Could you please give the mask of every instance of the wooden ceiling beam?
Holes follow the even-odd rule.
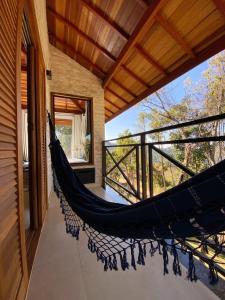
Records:
[[[125,91],[134,98],[137,96],[126,87],[115,79],[113,77],[112,82],[113,82],[117,85],[122,89]]]
[[[87,58],[81,54],[82,53],[76,51],[72,46],[67,44],[62,40],[55,36],[50,32],[49,33],[49,38],[58,43],[63,47],[65,47],[75,55],[79,56],[84,60],[93,68],[104,75],[105,77],[106,73],[103,70]],[[77,63],[81,64],[80,62]],[[89,70],[90,72],[92,71],[90,70]],[[74,59],[77,61],[75,58]]]
[[[140,4],[143,8],[147,8],[148,7],[148,3],[144,0],[136,0],[136,2]]]
[[[82,111],[76,109],[64,108],[59,108],[55,107],[54,110],[56,112],[69,113],[78,114],[82,114]]]
[[[214,3],[217,8],[220,12],[225,19],[225,3],[221,0],[213,0]]]
[[[119,66],[128,73],[127,74],[134,78],[134,79],[140,83],[147,88],[151,87],[146,83],[146,82],[133,72],[124,65]]]
[[[172,23],[167,20],[161,13],[158,13],[155,17],[155,18],[157,21],[164,29],[180,46],[184,51],[186,53],[192,57],[193,58],[197,57],[196,56],[190,46],[183,38]]]
[[[126,41],[130,38],[129,34],[113,20],[108,16],[105,13],[105,12],[100,9],[96,6],[91,3],[86,1],[87,0],[79,0],[80,3],[89,10],[95,15],[99,18],[106,24],[115,32],[118,34]]]
[[[114,112],[106,107],[105,106],[105,110],[111,113],[112,114],[114,114]]]
[[[113,82],[117,85],[122,89],[128,93],[128,94],[134,98],[137,96],[132,92],[125,86],[118,81],[114,78],[113,77],[112,82]]]
[[[108,91],[116,97],[120,99],[121,101],[127,104],[129,104],[129,102],[125,99],[109,88],[108,87],[104,90]]]
[[[78,100],[71,98],[68,99],[70,100],[83,112],[81,113],[85,113],[85,109],[79,104]]]
[[[155,16],[160,9],[169,1],[167,0],[152,0],[151,4],[149,6],[141,19],[135,29],[133,33],[124,47],[121,52],[115,64],[112,66],[110,71],[105,79],[103,83],[103,87],[106,87],[117,71],[118,69],[129,56],[129,52],[136,43],[142,38],[143,38],[146,33],[155,21]]]
[[[113,63],[116,61],[116,57],[115,57],[106,49],[100,45],[93,39],[85,33],[78,28],[78,27],[58,13],[51,8],[49,7],[47,7],[47,12],[51,14],[54,17],[59,20],[67,26],[71,28],[73,30],[80,36],[89,42],[93,47],[99,51],[106,57],[112,61]]]
[[[141,45],[136,44],[136,46],[135,46],[138,51],[140,55],[143,55],[141,56],[161,73],[166,76],[167,74],[166,72],[160,64],[154,60],[155,59],[140,46]]]
[[[190,58],[185,62],[173,71],[168,74],[168,76],[164,77],[151,87],[140,94],[137,98],[133,100],[127,105],[122,108],[107,119],[107,122],[111,120],[137,103],[167,84],[185,73],[194,67],[198,65],[211,57],[216,54],[225,49],[224,39],[225,39],[225,26],[222,26],[217,32],[208,37],[203,41],[195,48],[197,54],[195,59]],[[211,40],[215,39],[218,34],[219,38],[216,40],[206,48],[197,53],[197,49],[203,45],[210,43]],[[221,37],[221,33],[224,33],[222,36]]]
[[[115,107],[115,108],[119,110],[121,108],[117,105],[115,105],[117,104],[112,102],[112,101],[105,97],[105,101],[109,103],[111,103],[109,104]]]

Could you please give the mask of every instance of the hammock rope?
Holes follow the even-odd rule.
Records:
[[[148,253],[151,257],[157,252],[163,257],[163,274],[169,274],[169,264],[170,254],[173,258],[172,268],[174,275],[182,275],[179,256],[183,253],[188,255],[189,259],[187,277],[190,281],[197,281],[197,276],[193,256],[201,247],[205,252],[213,244],[216,248],[214,256],[204,258],[209,266],[209,280],[211,284],[217,283],[219,277],[215,268],[216,258],[224,251],[225,209],[225,160],[179,185],[161,194],[132,205],[127,205],[116,203],[108,202],[94,194],[83,185],[70,165],[56,135],[54,126],[49,115],[50,135],[50,147],[53,175],[54,191],[59,199],[66,226],[66,232],[78,240],[80,231],[84,231],[88,238],[88,248],[91,252],[96,254],[97,260],[103,263],[105,271],[122,269],[126,270],[132,267],[135,271],[138,265],[145,265],[145,259]],[[192,248],[186,246],[188,242],[198,245]]]

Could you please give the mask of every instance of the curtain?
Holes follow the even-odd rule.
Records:
[[[86,156],[85,149],[86,139],[86,135],[87,121],[86,114],[82,115],[74,115],[73,119],[72,142],[72,157],[80,159],[84,159]]]
[[[28,115],[26,110],[22,110],[22,138],[23,154],[23,161],[29,162],[29,157],[28,140],[28,119],[27,121]]]

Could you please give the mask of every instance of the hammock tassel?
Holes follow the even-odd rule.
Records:
[[[219,279],[217,271],[214,266],[213,262],[212,261],[209,265],[209,278],[210,284],[214,285],[215,284],[217,283]]]
[[[138,241],[138,245],[139,251],[137,263],[140,265],[145,265],[144,254],[144,250],[143,252],[142,246],[140,242],[141,241]]]
[[[113,264],[113,269],[117,271],[118,269],[117,265],[117,261],[116,254],[113,254],[113,259],[112,266]]]
[[[169,262],[168,251],[167,245],[165,241],[163,239],[162,241],[162,253],[163,257],[164,269],[164,275],[169,273],[168,268],[168,266],[167,268]]]
[[[179,257],[177,252],[176,247],[174,243],[174,241],[173,239],[171,249],[173,257],[174,257],[173,264],[173,271],[175,275],[177,275],[181,276],[182,274],[180,265],[179,261]]]
[[[193,256],[193,253],[192,252],[188,252],[189,258],[189,264],[187,278],[191,281],[197,281],[198,277],[197,279],[195,268]]]
[[[105,264],[104,262],[104,271],[107,271],[108,269],[108,260],[106,256],[104,259]]]
[[[131,266],[132,266],[134,270],[136,270],[136,266],[134,252],[135,244],[134,244],[130,246],[131,252]]]

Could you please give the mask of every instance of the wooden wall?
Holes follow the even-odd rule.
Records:
[[[0,8],[0,55],[1,59],[0,76],[0,300],[14,299],[18,296],[24,298],[25,288],[27,284],[27,275],[26,256],[23,222],[21,216],[23,209],[21,198],[22,194],[21,185],[22,169],[18,167],[19,163],[22,166],[20,143],[21,139],[17,129],[17,120],[19,120],[19,115],[17,98],[19,93],[19,89],[17,89],[17,84],[19,69],[19,54],[17,50],[21,48],[21,30],[22,2],[18,0],[2,0]]]
[[[39,101],[36,108],[37,112],[36,117],[38,121],[38,125],[35,129],[37,136],[39,148],[37,152],[38,200],[38,226],[39,232],[42,225],[47,207],[46,143],[46,114],[45,91],[45,66],[43,61],[37,27],[37,22],[33,5],[33,1],[19,0],[1,0],[0,5],[0,300],[5,300],[24,299],[26,292],[28,281],[28,274],[27,261],[28,257],[26,253],[24,221],[23,190],[23,175],[22,152],[21,125],[21,115],[20,66],[22,22],[22,13],[25,6],[32,23],[32,30],[35,36],[35,47],[37,55],[37,74],[36,81],[37,87],[36,92],[36,96]]]

